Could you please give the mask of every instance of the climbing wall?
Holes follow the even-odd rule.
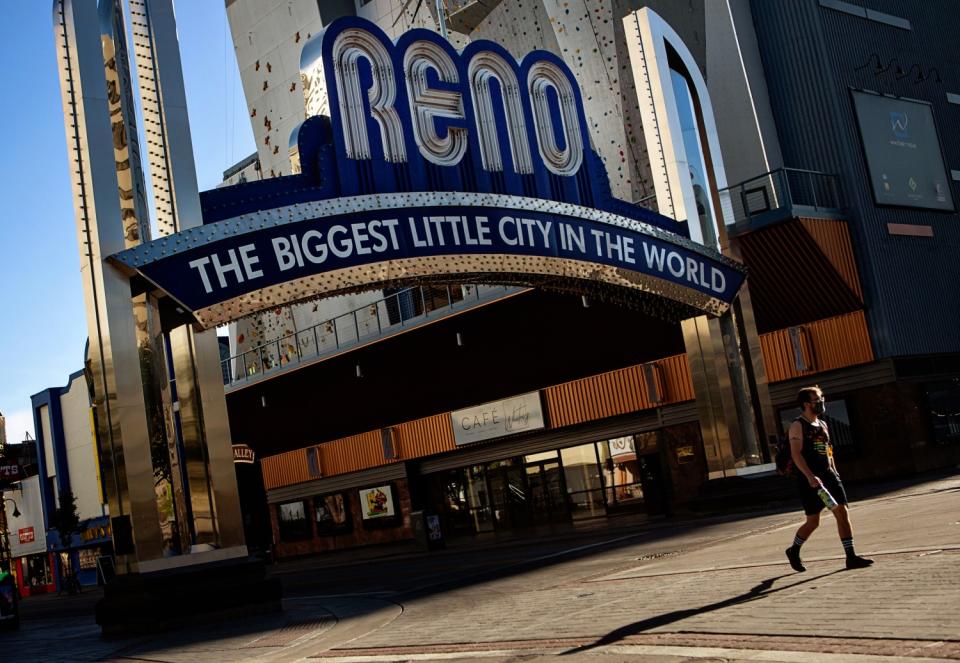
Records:
[[[652,192],[644,169],[645,159],[640,121],[635,114],[635,96],[623,88],[632,84],[623,36],[616,13],[627,10],[612,0],[503,0],[469,36],[474,39],[486,38],[499,42],[518,58],[535,48],[548,50],[562,57],[574,73],[581,90],[592,144],[606,166],[613,194],[626,200],[639,201]]]

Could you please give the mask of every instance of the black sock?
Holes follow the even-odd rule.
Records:
[[[854,548],[853,540],[852,536],[848,538],[841,538],[841,542],[847,557],[855,557],[856,555]]]
[[[802,545],[805,543],[806,539],[802,538],[798,533],[795,537],[792,547],[794,550],[799,551]]]

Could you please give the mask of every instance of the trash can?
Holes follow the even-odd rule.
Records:
[[[420,548],[424,550],[435,550],[443,548],[445,544],[439,515],[420,510],[418,511],[412,511],[410,515],[412,528],[414,536]]]
[[[19,614],[19,600],[16,582],[13,575],[7,572],[0,571],[0,628],[11,629],[17,629],[19,626],[20,615]]]

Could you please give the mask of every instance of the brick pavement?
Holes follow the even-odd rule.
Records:
[[[731,523],[713,523],[665,537],[639,537],[562,562],[552,558],[500,577],[456,589],[381,597],[303,596],[285,601],[286,614],[255,617],[220,626],[201,627],[138,640],[103,642],[90,622],[42,620],[26,624],[20,634],[0,634],[0,651],[17,653],[17,660],[210,662],[215,661],[317,661],[350,663],[419,660],[559,660],[620,661],[744,660],[789,663],[847,663],[902,659],[916,663],[960,658],[960,476],[856,504],[853,512],[859,548],[877,559],[875,567],[856,571],[844,571],[835,529],[829,519],[804,548],[808,572],[793,574],[781,554],[799,520],[793,515],[762,515]]]
[[[859,539],[877,559],[875,567],[857,571],[844,571],[835,529],[828,515],[806,549],[808,572],[794,574],[781,555],[798,519],[791,517],[755,533],[691,551],[640,560],[629,567],[552,584],[551,580],[565,571],[556,567],[538,575],[540,581],[505,579],[405,602],[403,615],[384,628],[331,651],[326,656],[414,651],[465,646],[492,649],[513,643],[562,640],[572,643],[590,642],[607,646],[659,638],[672,638],[672,644],[703,646],[704,637],[750,649],[764,648],[775,642],[788,649],[804,646],[806,651],[863,653],[960,659],[960,529],[956,481],[949,481],[935,490],[873,500],[857,505],[853,511]]]

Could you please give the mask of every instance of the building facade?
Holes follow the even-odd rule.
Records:
[[[394,39],[411,27],[446,28],[455,47],[491,38],[518,58],[536,47],[560,56],[576,75],[588,116],[591,145],[604,163],[614,195],[682,220],[713,219],[719,227],[699,239],[745,262],[751,272],[736,313],[728,321],[672,323],[595,298],[485,285],[421,287],[399,293],[369,293],[331,307],[316,302],[256,317],[234,331],[227,396],[231,425],[258,454],[278,552],[286,556],[412,537],[411,513],[435,513],[447,535],[474,535],[631,513],[657,516],[709,498],[714,487],[769,472],[767,443],[794,418],[796,389],[814,382],[824,387],[841,470],[848,479],[867,479],[949,466],[960,460],[960,336],[956,203],[960,190],[960,147],[951,128],[960,118],[959,52],[949,36],[960,24],[948,4],[866,1],[589,3],[576,9],[544,2],[447,2],[444,26],[425,3],[295,1],[270,3],[231,0],[227,7],[264,178],[290,172],[290,135],[306,113],[298,62],[302,45],[338,16],[354,15],[374,21]]]
[[[29,480],[32,484],[23,488],[24,498],[32,504],[29,515],[35,522],[31,538],[40,551],[25,555],[18,560],[17,575],[23,594],[59,591],[68,573],[74,573],[80,585],[96,585],[102,581],[99,566],[112,556],[112,549],[109,516],[100,478],[100,464],[93,431],[93,415],[87,382],[82,370],[71,374],[67,386],[50,388],[33,395],[31,399],[36,433],[37,474]],[[59,507],[61,495],[68,491],[73,495],[81,529],[66,542],[55,529],[53,515]]]

